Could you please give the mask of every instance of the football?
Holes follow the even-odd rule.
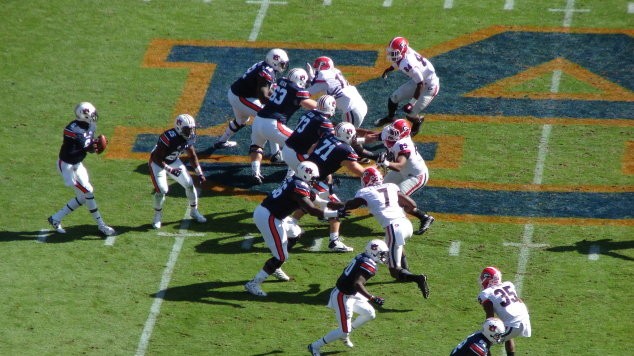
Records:
[[[106,148],[108,144],[108,141],[106,136],[104,135],[99,135],[94,141],[94,143],[96,146],[95,152],[98,154],[102,153]]]

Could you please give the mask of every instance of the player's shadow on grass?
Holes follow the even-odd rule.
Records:
[[[634,261],[634,258],[614,251],[619,250],[623,250],[634,249],[634,240],[626,241],[614,241],[611,239],[605,239],[593,241],[589,241],[585,239],[577,242],[573,245],[565,245],[552,247],[545,249],[546,251],[557,252],[569,252],[576,251],[581,254],[589,255],[594,253],[621,259],[628,261]]]
[[[82,225],[78,225],[64,226],[66,233],[64,234],[57,233],[51,229],[52,230],[22,231],[0,231],[0,242],[5,242],[27,240],[35,241],[40,239],[47,243],[65,243],[80,240],[90,241],[91,240],[104,240],[105,236],[100,232],[95,224],[86,224]]]

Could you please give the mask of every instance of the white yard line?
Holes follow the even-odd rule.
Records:
[[[452,241],[449,248],[449,256],[458,256],[460,252],[460,248],[461,242],[459,241]]]
[[[112,235],[114,236],[109,236],[105,239],[104,244],[106,246],[113,246],[116,241],[116,235]]]
[[[629,4],[628,2],[628,8],[627,13],[630,14],[634,14],[634,2],[630,2]]]
[[[514,8],[514,0],[506,0],[504,6],[503,10],[513,10]]]
[[[332,1],[330,0],[324,0],[323,3],[324,6],[328,6],[332,5]]]
[[[241,245],[241,248],[244,250],[250,250],[252,247],[253,246],[255,237],[251,234],[250,233],[243,236],[243,240],[244,239]]]
[[[594,245],[594,244],[590,246],[589,250],[588,259],[591,261],[595,261],[599,259],[600,253],[600,246],[598,245]]]
[[[191,235],[188,231],[191,222],[190,213],[190,209],[188,208],[180,225],[179,232],[176,237],[166,266],[163,272],[158,292],[157,292],[151,307],[150,312],[144,326],[135,356],[142,356],[146,353],[149,343],[157,318],[160,313],[160,309],[177,260],[186,236]]]
[[[309,250],[314,252],[322,250],[321,249],[321,247],[323,243],[324,238],[316,238],[314,241],[313,245],[309,248]]]
[[[386,7],[391,7],[392,5],[392,0],[384,0],[383,5],[381,6]]]
[[[37,237],[36,243],[45,243],[47,239],[50,235],[50,230],[46,229],[41,229]]]
[[[575,0],[567,0],[566,6],[565,9],[549,9],[549,11],[554,12],[564,12],[564,16],[563,27],[570,27],[572,23],[573,14],[576,12],[588,12],[591,10],[585,9],[575,9],[574,4],[575,6]]]
[[[451,9],[453,6],[453,0],[445,0],[444,3],[444,4],[443,8],[446,9]]]
[[[267,12],[270,5],[285,5],[288,3],[285,1],[278,1],[262,0],[257,1],[245,1],[249,4],[259,4],[261,5],[256,18],[253,28],[249,37],[248,41],[252,42],[256,40],[260,32],[261,28],[263,22]]]

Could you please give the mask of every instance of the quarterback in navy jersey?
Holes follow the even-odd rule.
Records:
[[[289,119],[300,107],[310,110],[316,109],[317,105],[316,101],[310,98],[310,94],[304,89],[308,77],[306,72],[300,68],[294,68],[289,71],[288,76],[280,78],[276,83],[275,87],[267,103],[262,110],[259,111],[254,120],[252,127],[250,153],[253,180],[255,184],[261,184],[264,178],[261,173],[261,163],[264,151],[263,148],[266,142],[273,142],[282,147],[293,131],[286,126]]]
[[[237,146],[237,141],[228,141],[232,136],[246,125],[249,120],[257,114],[268,101],[271,94],[271,86],[276,80],[276,76],[286,70],[289,62],[289,58],[286,52],[278,48],[270,50],[266,55],[265,59],[254,64],[239,78],[232,84],[227,93],[229,102],[232,108],[235,118],[228,125],[223,134],[214,144],[214,149]],[[273,154],[279,150],[279,146],[273,147],[273,142],[271,148]]]
[[[309,184],[320,174],[314,162],[304,161],[298,167],[295,175],[285,179],[279,187],[271,192],[255,210],[253,215],[254,221],[265,241],[273,256],[266,261],[262,269],[256,274],[254,278],[245,284],[245,290],[254,295],[263,297],[267,295],[261,288],[261,284],[272,274],[278,279],[287,281],[291,278],[285,274],[281,267],[288,258],[288,251],[296,242],[302,230],[295,224],[291,223],[289,216],[292,212],[300,208],[317,217],[343,217],[348,215],[346,211],[332,210],[328,208],[320,209],[312,204]],[[331,209],[338,208],[342,204],[330,204]]]
[[[195,130],[196,126],[194,118],[186,113],[176,116],[174,127],[165,131],[160,136],[150,155],[149,166],[150,175],[154,188],[154,217],[152,225],[156,229],[161,228],[162,212],[168,189],[167,175],[177,181],[185,190],[189,205],[190,217],[200,223],[206,222],[206,218],[198,211],[198,194],[194,186],[194,181],[188,173],[184,164],[179,157],[187,150],[191,164],[194,168],[200,184],[204,183],[206,179],[200,166],[194,145],[196,139]]]
[[[115,235],[115,230],[104,222],[99,211],[93,192],[93,188],[89,181],[89,175],[82,162],[88,153],[96,153],[95,133],[98,116],[96,108],[90,102],[81,102],[75,108],[75,119],[66,126],[63,132],[63,142],[59,154],[57,165],[58,171],[61,175],[66,186],[73,187],[76,196],[71,199],[58,211],[47,219],[49,223],[57,233],[66,233],[61,224],[63,218],[81,206],[85,204],[98,226],[99,231],[107,236]]]
[[[470,335],[464,340],[456,346],[450,354],[450,356],[483,356],[490,355],[490,349],[492,346],[501,342],[502,335],[505,329],[503,322],[499,319],[495,318],[488,318],[483,324],[482,329]]]
[[[345,268],[340,276],[331,292],[328,307],[334,310],[339,326],[328,333],[323,337],[308,345],[309,352],[315,356],[320,355],[320,350],[324,345],[340,339],[349,347],[354,346],[349,337],[350,333],[376,317],[376,312],[370,302],[382,307],[385,300],[370,293],[365,287],[368,280],[377,274],[378,268],[378,263],[386,263],[388,248],[384,241],[375,238],[367,244],[364,252],[355,256]],[[360,314],[353,320],[352,319],[354,313]]]

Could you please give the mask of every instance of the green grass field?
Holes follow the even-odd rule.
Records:
[[[337,326],[333,312],[325,306],[334,281],[354,254],[334,254],[314,245],[327,236],[327,226],[310,217],[301,222],[306,233],[283,269],[295,278],[286,284],[268,279],[263,286],[270,296],[256,299],[242,289],[270,255],[251,219],[253,210],[275,181],[253,188],[246,183],[249,167],[245,157],[250,128],[238,135],[239,148],[204,156],[203,165],[209,181],[202,191],[199,208],[209,221],[200,225],[183,220],[187,203],[181,186],[171,184],[161,231],[152,230],[152,185],[145,165],[157,134],[171,126],[175,115],[188,110],[201,126],[198,151],[206,151],[231,114],[225,93],[232,81],[273,46],[288,49],[292,66],[299,66],[323,53],[329,54],[364,96],[370,108],[363,127],[385,114],[387,96],[404,80],[399,74],[377,80],[385,65],[384,48],[391,38],[400,34],[433,62],[440,76],[442,89],[428,109],[419,142],[430,167],[430,182],[415,199],[438,220],[425,235],[413,237],[406,246],[412,271],[428,274],[432,296],[424,301],[415,285],[395,283],[384,266],[367,288],[387,300],[376,319],[352,334],[353,350],[338,342],[322,348],[324,355],[447,355],[464,337],[478,328],[485,315],[476,301],[479,271],[488,265],[497,265],[519,288],[531,314],[533,337],[516,340],[517,355],[624,355],[634,348],[634,73],[634,5],[628,1],[604,0],[353,1],[133,0],[3,1],[0,83],[1,152],[6,159],[1,165],[0,274],[0,355],[306,355],[306,345]],[[73,196],[55,169],[63,129],[79,101],[91,101],[101,113],[97,128],[111,139],[107,153],[85,159],[103,218],[119,232],[115,239],[102,239],[84,207],[63,219],[66,235],[51,234],[46,219]],[[369,239],[383,236],[378,223],[361,210],[341,224],[346,243],[361,251]],[[359,182],[342,174],[341,197],[351,199]],[[266,165],[264,172],[272,176],[284,167]],[[504,355],[503,347],[495,347],[492,355]]]

